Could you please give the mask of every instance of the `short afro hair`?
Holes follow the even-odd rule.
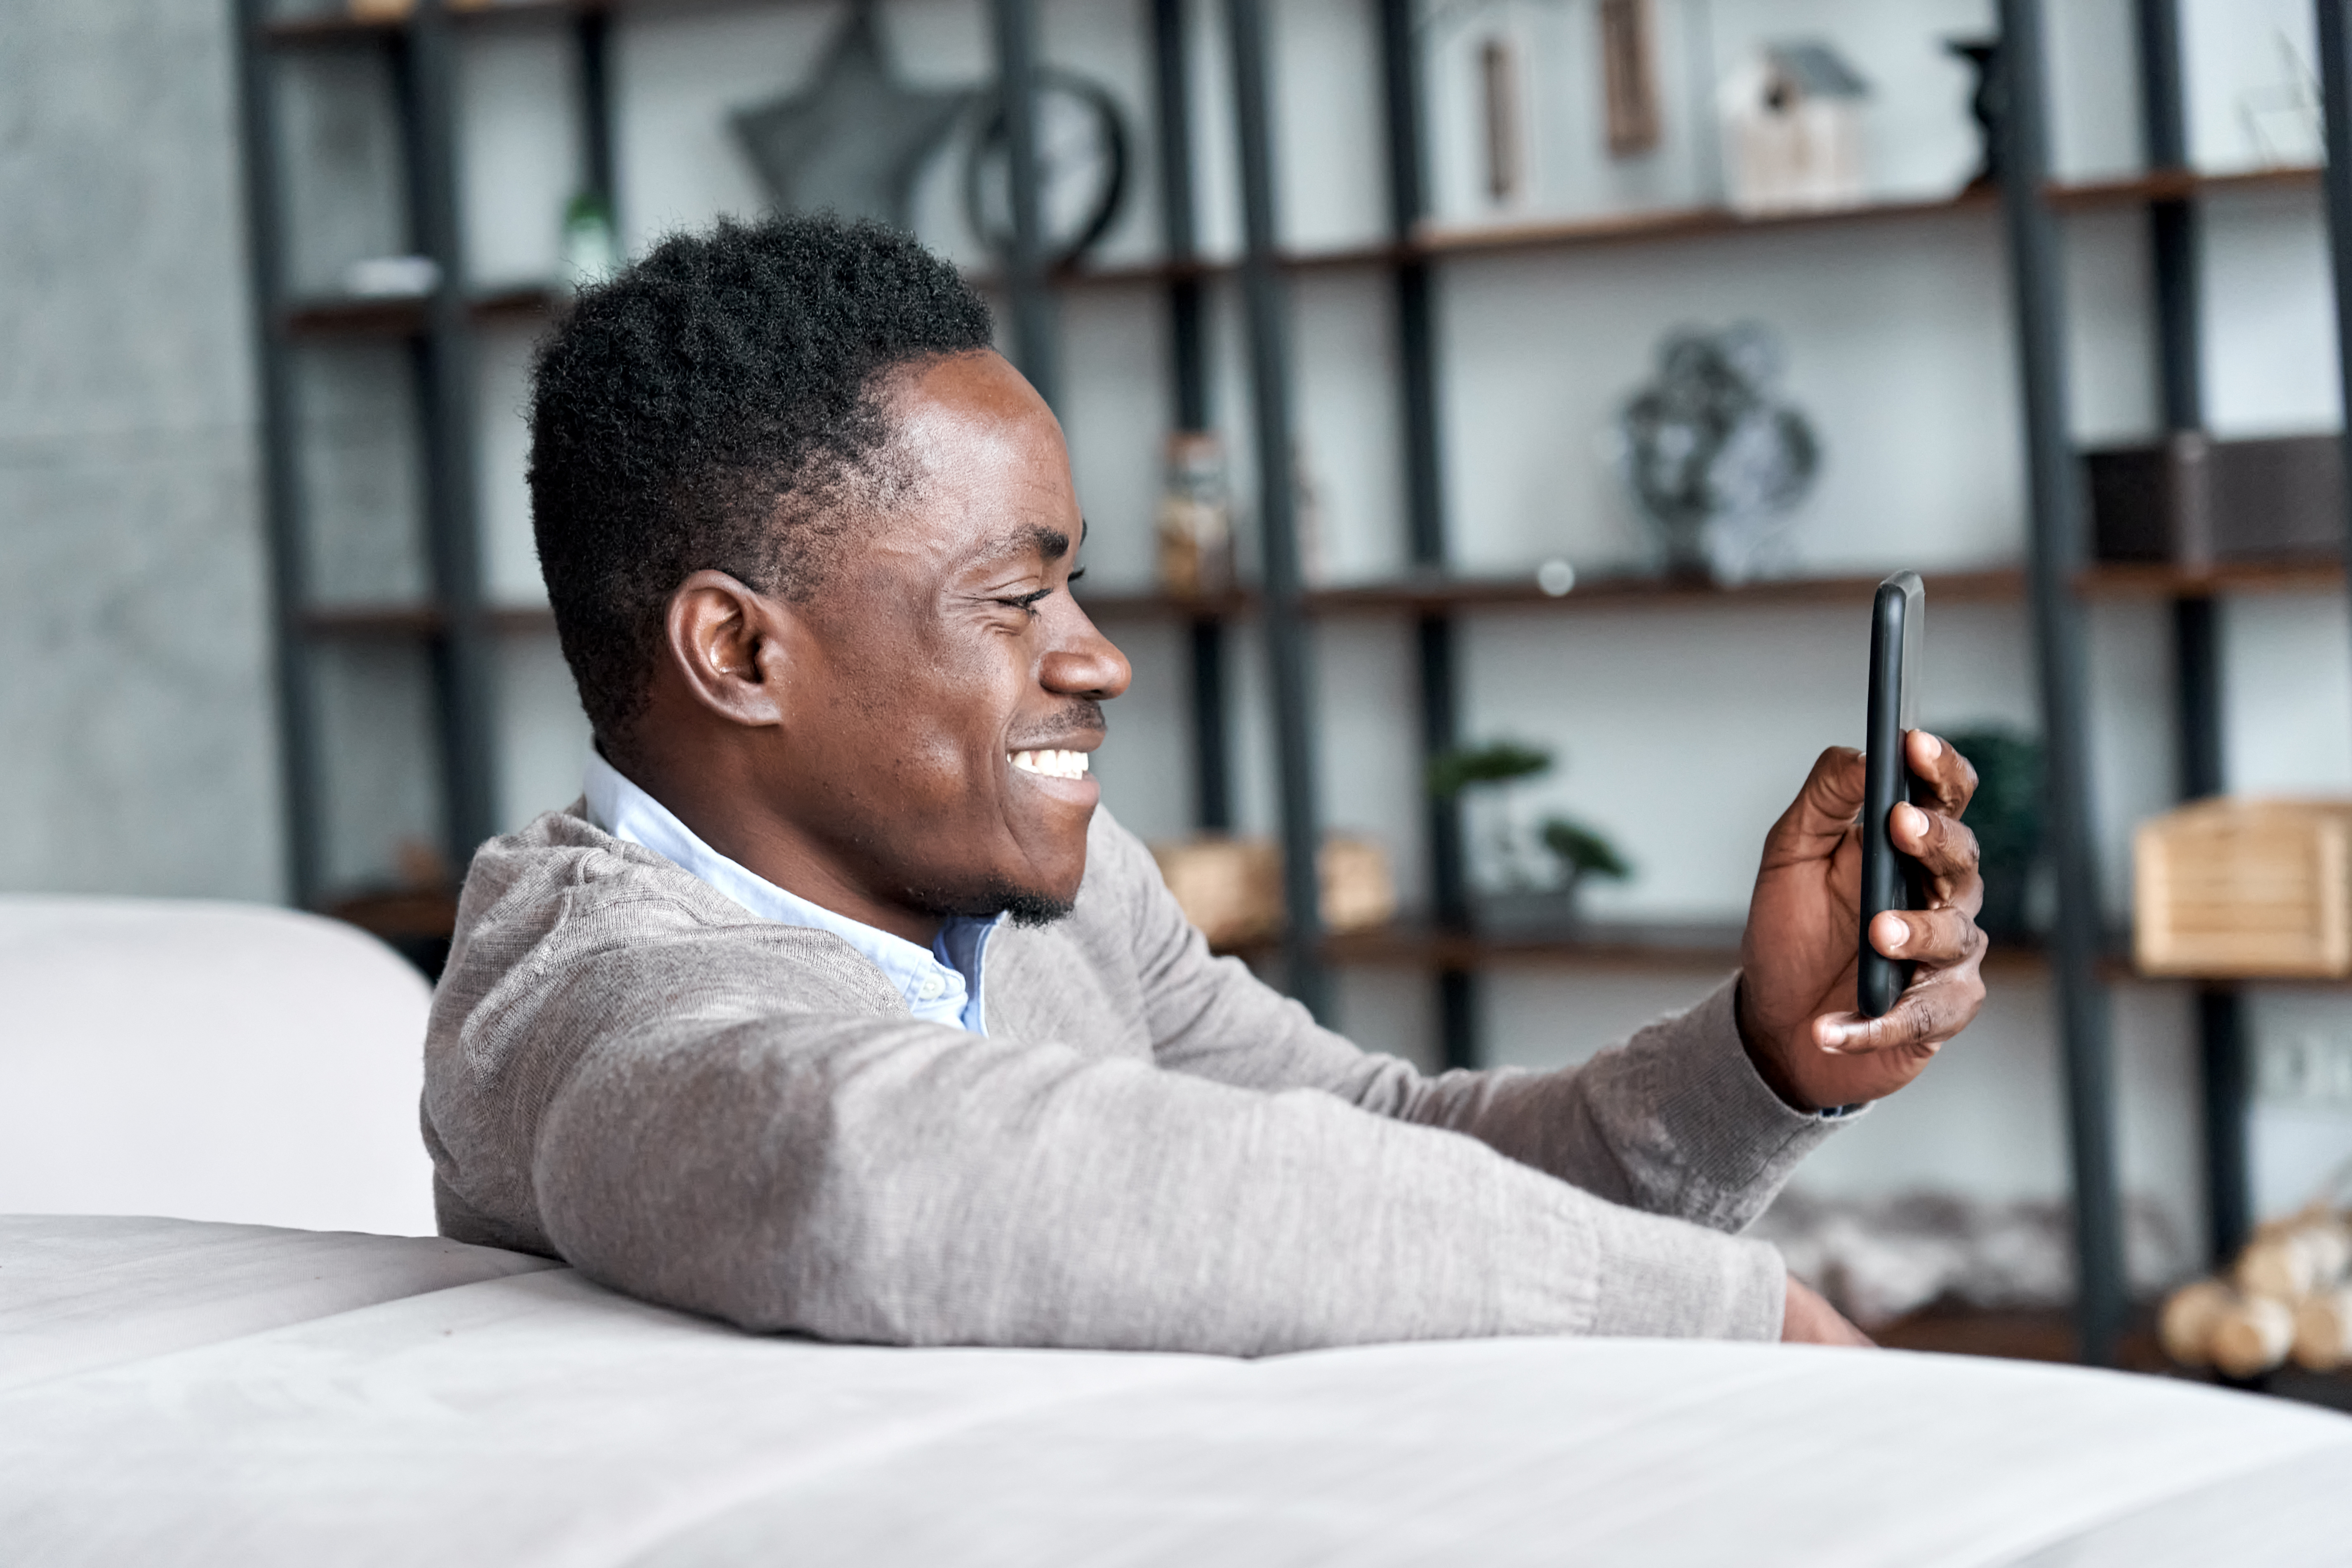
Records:
[[[871,223],[787,216],[748,224],[722,218],[709,233],[672,236],[610,282],[587,291],[539,350],[534,369],[529,479],[536,545],[563,652],[595,733],[610,747],[623,747],[646,707],[671,594],[694,571],[717,568],[764,593],[803,597],[823,569],[823,547],[845,527],[844,504],[890,484],[881,385],[887,371],[928,358],[988,349],[993,338],[990,309],[952,267],[903,234]]]

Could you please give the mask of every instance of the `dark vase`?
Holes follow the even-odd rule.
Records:
[[[2000,47],[1999,39],[1946,39],[1946,49],[1967,61],[1976,72],[1976,85],[1970,101],[1971,111],[1979,128],[1982,148],[1979,169],[1968,183],[1967,189],[1975,190],[1997,184],[2000,174],[2000,124],[2006,109],[2006,82],[2000,68]]]

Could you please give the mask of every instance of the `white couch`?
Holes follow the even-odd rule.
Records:
[[[429,1168],[418,1134],[421,1048],[430,991],[419,974],[378,941],[342,923],[274,908],[222,902],[0,896],[0,1213],[132,1214],[426,1236],[434,1233]]]
[[[2352,1418],[2179,1382],[1958,1358],[1720,1344],[1528,1340],[1390,1346],[1266,1359],[842,1346],[751,1335],[614,1296],[548,1260],[430,1238],[81,1214],[0,1215],[0,1561],[12,1564],[799,1565],[1327,1563],[2312,1565],[2352,1563]],[[420,988],[299,916],[202,909],[28,919],[21,901],[0,907],[0,1016],[53,1032],[0,1048],[0,1145],[30,1129],[40,1153],[0,1147],[7,1207],[46,1191],[79,1211],[115,1194],[131,1210],[388,1213],[405,1229],[421,1214],[422,1157],[386,1130],[412,1125]]]

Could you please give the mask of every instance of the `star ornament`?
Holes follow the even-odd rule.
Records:
[[[892,76],[870,4],[860,0],[804,91],[732,115],[733,127],[778,208],[792,212],[834,211],[845,218],[867,217],[908,230],[914,184],[971,100],[970,92],[918,90]]]

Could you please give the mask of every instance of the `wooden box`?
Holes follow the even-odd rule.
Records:
[[[1213,837],[1151,846],[1163,879],[1192,922],[1221,951],[1274,940],[1286,923],[1280,855],[1276,842],[1268,838]],[[1345,931],[1377,926],[1393,918],[1397,905],[1393,880],[1384,850],[1376,841],[1360,837],[1328,836],[1318,855],[1321,919],[1326,931]]]
[[[2213,800],[2193,804],[2140,824],[2135,837],[2135,942],[2137,963],[2144,973],[2221,978],[2334,978],[2352,975],[2352,800]]]
[[[2342,553],[2344,478],[2340,443],[2335,435],[2218,441],[2198,432],[2175,432],[2161,443],[2085,454],[2095,554],[2101,561],[2164,563],[2197,567],[2236,562],[2330,558]]]

